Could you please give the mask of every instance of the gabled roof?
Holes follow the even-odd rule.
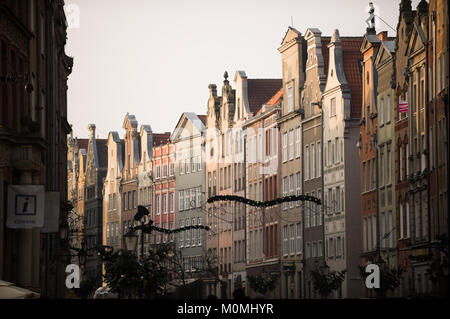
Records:
[[[270,98],[267,102],[262,105],[255,115],[255,116],[260,114],[275,106],[279,103],[283,96],[283,88],[281,88],[277,93]]]
[[[282,79],[247,79],[248,100],[250,109],[250,112],[256,113],[263,104],[270,99],[282,88]]]
[[[423,48],[426,44],[426,37],[424,32],[420,25],[418,25],[415,21],[413,24],[413,29],[409,36],[408,43],[407,48],[406,46],[406,51],[405,55],[409,55],[414,49],[414,48],[418,46],[416,44],[418,39],[420,39],[420,43]]]
[[[331,37],[321,37],[322,45],[322,53],[324,64],[324,73],[326,76],[328,72],[329,56],[329,50],[328,45],[331,39]]]
[[[350,108],[350,114],[351,118],[360,118],[361,111],[362,95],[362,83],[360,69],[360,62],[363,58],[360,49],[361,42],[363,38],[361,37],[341,37],[341,41],[343,57],[344,69],[344,74],[350,88],[351,97]]]
[[[379,65],[380,63],[381,62],[386,60],[386,58],[384,58],[385,54],[385,53],[391,57],[392,57],[395,51],[395,41],[383,41],[377,53],[375,60],[374,65]]]
[[[97,147],[98,162],[99,168],[107,168],[108,164],[108,154],[107,143],[107,139],[96,139]]]
[[[79,149],[86,149],[88,148],[89,140],[90,139],[80,139],[76,138],[77,144]]]
[[[207,115],[197,115],[200,120],[201,120],[204,125],[206,125],[207,119]]]
[[[153,147],[159,146],[163,144],[167,144],[169,142],[170,136],[170,132],[166,132],[164,133],[153,133]]]
[[[288,42],[292,40],[292,38],[296,37],[301,36],[301,32],[294,28],[290,26],[289,25],[288,29],[285,34],[281,42],[281,46],[284,42]]]

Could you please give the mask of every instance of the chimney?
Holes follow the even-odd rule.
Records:
[[[377,36],[380,41],[387,41],[388,39],[388,33],[387,31],[383,31],[379,33],[378,32]]]
[[[217,97],[217,86],[214,84],[209,84],[208,89],[209,87],[210,95],[210,96]]]

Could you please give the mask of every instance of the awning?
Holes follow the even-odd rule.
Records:
[[[16,286],[12,283],[0,280],[0,299],[38,299],[40,296],[40,294],[27,289],[21,288]]]

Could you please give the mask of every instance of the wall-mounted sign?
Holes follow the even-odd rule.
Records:
[[[27,228],[39,228],[44,226],[45,189],[43,185],[8,185],[8,201],[7,224],[8,228],[24,229]]]

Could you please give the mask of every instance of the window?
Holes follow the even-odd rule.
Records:
[[[169,176],[173,176],[174,174],[174,165],[175,164],[171,163],[169,165]]]
[[[329,250],[328,254],[330,258],[333,258],[334,256],[334,240],[333,238],[329,238],[329,247],[328,245]]]
[[[288,112],[292,112],[293,110],[293,88],[294,87],[290,86],[287,91],[287,100]]]
[[[295,231],[294,224],[291,224],[290,227],[290,254],[293,255],[294,255],[295,251],[295,246],[294,248],[295,242]]]
[[[316,144],[317,150],[317,169],[316,176],[319,177],[321,176],[322,165],[321,160],[322,162],[321,155],[322,157],[321,142],[317,142]]]
[[[340,187],[336,187],[336,212],[340,212],[341,210],[341,204]]]
[[[294,130],[290,130],[289,133],[289,160],[292,160],[294,157]]]
[[[367,234],[368,246],[367,244],[368,251],[371,251],[372,249],[372,218],[373,217],[369,216],[367,222]]]
[[[336,114],[336,98],[332,98],[331,100],[330,115],[331,116],[335,116]]]
[[[283,162],[286,162],[287,160],[287,133],[285,133],[287,132],[283,133],[282,143],[282,147],[283,151],[282,156]]]
[[[156,213],[158,216],[160,213],[160,195],[158,195],[160,194],[156,195],[155,203],[155,207]]]
[[[311,257],[311,245],[308,241],[308,243],[306,243],[306,256],[304,257],[309,258]]]
[[[310,150],[311,154],[311,159],[310,163],[311,167],[311,178],[315,178],[316,176],[316,167],[315,150],[315,144],[311,144]]]
[[[406,238],[410,238],[410,214],[409,207],[409,203],[407,200],[406,205]]]
[[[155,176],[156,174],[156,179],[160,179],[160,167],[158,164],[156,167],[156,173]]]
[[[377,247],[376,240],[377,228],[376,223],[376,219],[374,216],[372,219],[372,242],[373,246],[372,246],[375,250]]]
[[[296,153],[296,158],[299,158],[301,154],[301,132],[300,127],[297,127],[295,131],[295,135]]]
[[[443,54],[441,54],[438,61],[439,65],[439,77],[438,81],[439,87],[438,92],[441,92],[445,87],[445,78],[446,74],[445,67],[445,55]]]
[[[171,192],[169,194],[169,210],[172,214],[174,211],[174,194],[175,193]]]
[[[363,251],[366,252],[367,250],[367,219],[365,216],[363,219]]]
[[[304,155],[305,163],[304,175],[305,180],[308,180],[309,178],[310,169],[309,162],[309,145],[305,146],[305,157]]]
[[[163,165],[163,172],[162,177],[165,178],[167,177],[167,172],[168,174],[167,167],[168,169],[167,165]]]
[[[283,252],[284,256],[287,256],[288,254],[288,228],[286,224],[284,227],[283,225]]]
[[[312,244],[312,256],[313,258],[317,257],[317,244],[318,243],[314,242]]]
[[[189,158],[188,158],[186,159],[185,160],[185,172],[186,174],[190,173],[190,167]]]
[[[392,227],[393,223],[392,216],[392,211],[389,211],[388,214],[388,247],[391,248],[393,247],[393,231]]]
[[[381,100],[380,98],[379,114],[379,123],[381,127],[384,123],[384,99],[382,98]]]
[[[341,237],[337,237],[336,242],[336,256],[338,257],[342,256],[342,246]]]
[[[390,119],[391,114],[390,95],[387,95],[386,102],[386,109],[385,120],[386,124],[390,123],[391,117]]]
[[[287,183],[288,183],[286,175],[284,178],[283,176],[283,197],[286,197],[287,195],[288,187]],[[283,205],[283,209],[287,209],[287,202],[284,202]]]
[[[301,223],[297,223],[296,225],[297,235],[297,254],[301,254],[302,248],[302,236],[301,227]]]
[[[384,211],[383,213],[381,213],[381,248],[385,248],[386,246],[386,219]]]
[[[327,144],[328,144],[328,151],[327,166],[332,165],[332,158],[334,154],[333,154],[331,145],[331,141],[329,140]]]
[[[198,187],[196,190],[196,207],[201,207],[202,203],[201,202],[202,194],[201,189],[202,191],[201,187]]]
[[[388,185],[391,184],[392,168],[391,152],[390,147],[388,147],[387,152],[387,169],[386,174],[387,172],[387,183]]]
[[[296,175],[296,194],[297,196],[301,195],[301,183],[300,172],[297,172]],[[301,202],[302,201],[297,201],[296,204],[296,206],[300,206]]]
[[[292,173],[289,177],[289,195],[294,195],[294,176]],[[289,203],[290,208],[293,208],[294,207],[294,203],[295,202],[291,201]]]
[[[165,192],[162,196],[162,213],[167,213],[167,195]]]
[[[179,209],[180,211],[184,210],[184,191],[179,191]]]
[[[190,229],[184,231],[186,234],[185,243],[186,247],[189,247],[190,245]],[[190,225],[190,219],[186,219],[185,224],[186,227],[189,227]]]
[[[336,137],[335,142],[335,159],[334,163],[339,163],[340,161],[340,151],[339,142],[339,138]]]
[[[195,172],[196,170],[196,166],[195,159],[193,156],[191,159],[191,172]]]

